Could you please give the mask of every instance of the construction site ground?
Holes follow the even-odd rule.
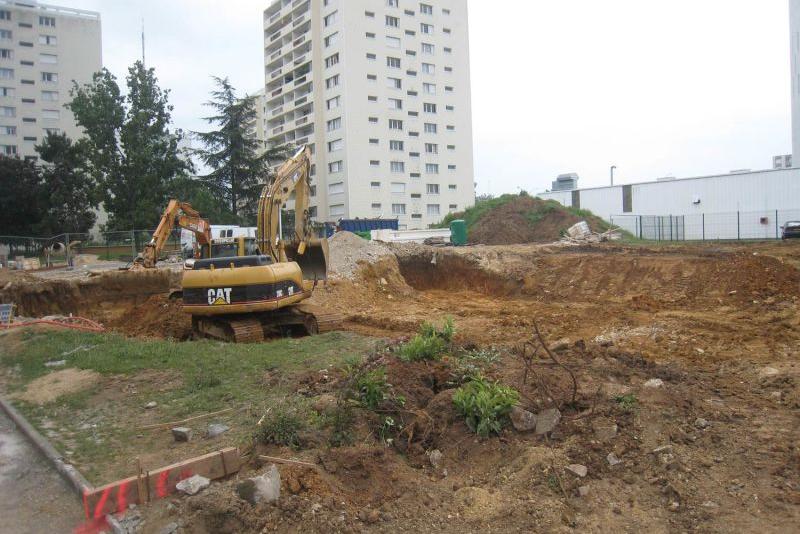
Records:
[[[166,268],[146,273],[111,272],[61,279],[0,271],[0,302],[15,302],[21,315],[32,317],[73,313],[104,323],[110,332],[93,334],[38,327],[0,333],[1,390],[96,485],[135,473],[137,457],[149,469],[235,444],[250,455],[239,479],[264,472],[257,453],[311,462],[319,468],[280,466],[284,489],[278,503],[253,506],[236,497],[235,479],[215,484],[195,497],[168,499],[141,509],[143,532],[156,532],[173,521],[185,532],[316,532],[509,531],[788,532],[800,525],[800,243],[602,244],[587,246],[517,245],[434,248],[420,245],[381,245],[338,233],[331,244],[333,278],[316,290],[313,303],[345,314],[343,332],[243,346],[188,340],[192,323],[169,293],[179,284],[180,273]],[[505,428],[499,436],[480,438],[469,431],[451,403],[457,360],[409,363],[396,359],[390,347],[414,333],[424,321],[441,322],[447,315],[455,320],[457,345],[487,355],[485,374],[521,391],[521,406],[535,413],[557,405],[563,418],[547,436]],[[388,437],[375,426],[375,414],[361,410],[348,439],[334,445],[324,403],[337,395],[354,357],[385,367],[391,388],[406,401],[397,417],[407,430]],[[308,427],[293,448],[253,443],[259,419],[288,406],[304,415]],[[232,408],[229,412],[191,424],[197,438],[176,444],[168,430],[142,430],[144,426]],[[577,396],[572,403],[570,375],[540,351],[528,366],[520,356],[527,341],[535,345],[534,324],[577,380]],[[223,423],[231,429],[215,439],[204,436],[208,423]],[[574,463],[588,468],[583,478],[566,468]]]

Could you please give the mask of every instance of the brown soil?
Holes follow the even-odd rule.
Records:
[[[79,370],[72,367],[58,371],[52,372],[36,379],[29,383],[24,391],[15,395],[14,398],[35,404],[42,405],[55,400],[64,395],[83,391],[99,383],[100,379],[100,374],[90,370]]]
[[[586,221],[594,231],[600,231],[607,226],[599,217],[580,217],[561,207],[537,198],[521,196],[484,214],[469,230],[469,242],[491,245],[499,245],[533,243],[549,243],[559,240],[563,231],[582,220]]]

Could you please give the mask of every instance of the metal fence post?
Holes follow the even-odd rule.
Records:
[[[740,225],[740,211],[737,210],[737,240],[740,240],[741,238]]]
[[[671,215],[669,216],[670,232],[670,241],[673,241],[673,216]]]
[[[131,236],[132,260],[136,258],[136,239],[135,230],[131,230]]]
[[[643,237],[642,218],[641,214],[638,218],[639,228],[639,238],[642,239]]]
[[[775,225],[776,235],[776,239],[780,239],[779,229],[778,216],[779,218],[778,210],[775,210]]]
[[[705,241],[705,214],[703,213],[701,214],[702,226],[702,240]]]

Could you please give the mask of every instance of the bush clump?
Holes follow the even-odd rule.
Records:
[[[456,331],[453,319],[448,316],[445,320],[441,329],[430,323],[423,323],[419,330],[419,333],[406,343],[400,347],[399,352],[400,360],[409,361],[438,360],[449,349]]]
[[[285,408],[276,410],[262,421],[256,432],[255,439],[259,442],[265,444],[272,444],[282,446],[287,446],[298,451],[301,447],[300,434],[306,427],[306,423],[303,417],[294,409],[287,409]]]
[[[470,430],[481,436],[488,436],[493,433],[498,435],[507,419],[508,415],[519,399],[519,393],[514,389],[496,382],[490,382],[482,377],[476,377],[455,391],[453,401],[460,414],[465,417],[466,423]]]

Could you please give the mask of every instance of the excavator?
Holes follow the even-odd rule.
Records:
[[[192,315],[193,335],[234,342],[258,342],[273,334],[298,333],[311,335],[336,329],[341,319],[339,314],[327,312],[304,303],[312,294],[318,283],[327,279],[328,241],[316,237],[309,212],[311,150],[304,146],[277,169],[275,179],[264,187],[259,199],[257,217],[256,254],[242,256],[189,259],[185,264],[182,286],[183,310]],[[295,203],[295,220],[293,229],[282,228],[281,212],[293,195]]]
[[[200,249],[195,255],[210,257],[212,253],[211,248],[212,243],[211,232],[211,227],[208,221],[202,218],[199,213],[190,204],[173,199],[169,201],[168,205],[163,214],[159,224],[150,241],[146,244],[143,252],[135,258],[131,270],[138,270],[155,268],[160,254],[168,240],[175,226],[192,231],[195,235]]]

